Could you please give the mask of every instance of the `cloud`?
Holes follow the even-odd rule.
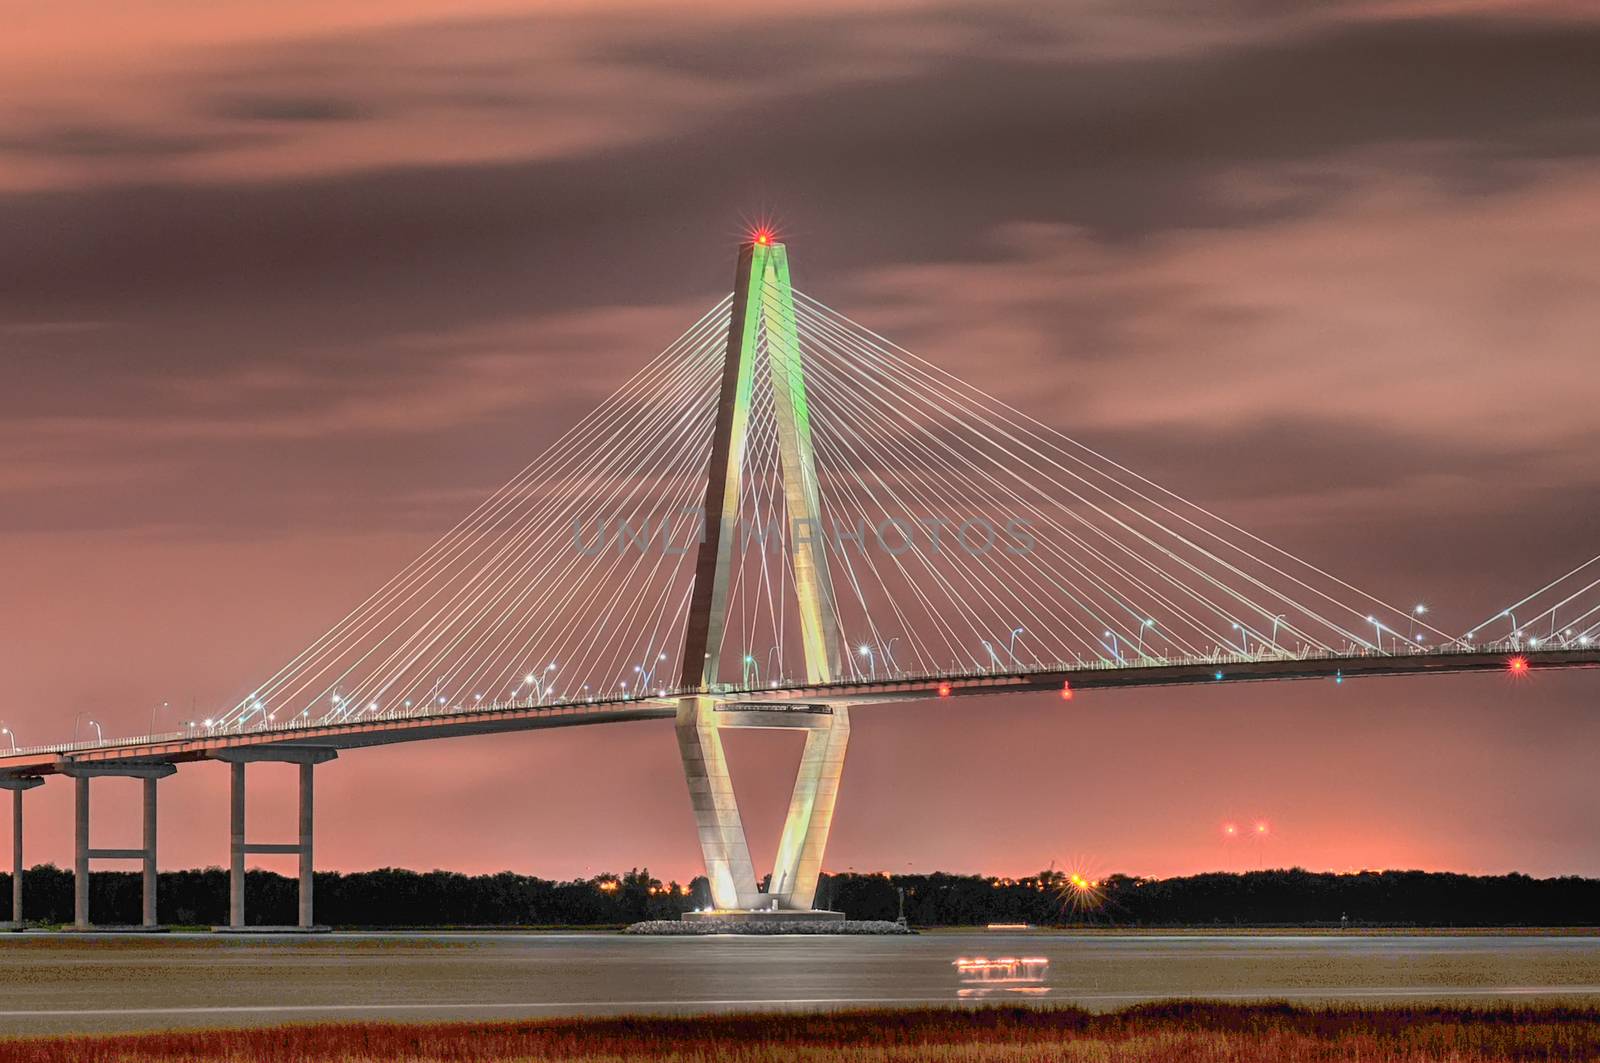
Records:
[[[207,101],[203,109],[208,114],[217,118],[247,122],[348,122],[373,117],[373,109],[354,99],[327,95],[225,94]]]
[[[190,132],[166,132],[84,123],[39,126],[0,136],[0,153],[56,162],[67,161],[100,164],[111,162],[139,163],[174,160],[260,141],[239,135],[206,135]]]
[[[1467,625],[1592,553],[1600,535],[1591,347],[1597,321],[1593,159],[1600,144],[1600,23],[1591,4],[1416,0],[874,5],[874,10],[607,7],[513,16],[399,0],[379,8],[296,4],[84,15],[83,4],[47,5],[0,49],[0,534],[8,550],[8,691],[26,742],[65,737],[71,710],[92,705],[111,732],[143,730],[151,703],[225,704],[319,633],[726,291],[741,217],[772,212],[793,248],[797,284],[894,339],[1358,585]],[[941,841],[890,830],[929,803],[928,764],[999,771],[1047,809],[1063,750],[1108,748],[1135,732],[1156,783],[1135,819],[1108,816],[1094,848],[1136,870],[1190,870],[1210,860],[1211,818],[1227,800],[1298,813],[1303,862],[1427,862],[1568,869],[1594,825],[1561,820],[1561,838],[1524,838],[1585,780],[1583,692],[1549,679],[1507,713],[1505,691],[1458,682],[1295,689],[1192,691],[1112,702],[1082,701],[1070,716],[998,700],[982,716],[917,706],[917,723],[863,712],[860,772],[833,850],[834,865],[971,860],[984,813],[963,797]],[[528,738],[548,767],[495,799],[532,811],[514,846],[449,845],[449,810],[414,831],[438,864],[578,873],[639,852],[693,873],[692,836],[666,730],[643,725]],[[564,795],[603,757],[661,817],[618,834],[573,820]],[[981,856],[992,871],[1037,869],[1071,823],[1049,816]],[[350,810],[412,753],[355,756],[328,777]],[[399,860],[358,814],[360,839],[331,823],[330,860]],[[1493,768],[1545,782],[1519,804],[1469,785]],[[1088,793],[1116,791],[1126,760],[1074,763]],[[221,775],[184,770],[193,808],[221,800]],[[209,841],[175,830],[175,860],[211,860]],[[482,751],[415,751],[473,776]],[[1398,768],[1425,744],[1435,766],[1420,784]],[[40,843],[69,836],[46,791]],[[1462,801],[1482,813],[1483,837],[1459,839]]]

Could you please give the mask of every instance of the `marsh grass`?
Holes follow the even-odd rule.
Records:
[[[1562,1008],[1304,1008],[1285,1005],[1240,1005],[1197,1002],[1145,1005],[1097,1015],[1074,1008],[1010,1008],[867,1010],[831,1013],[428,1024],[353,1023],[111,1036],[0,1040],[0,1060],[22,1063],[135,1063],[182,1060],[203,1063],[504,1063],[510,1061],[613,1063],[643,1059],[703,1063],[1044,1063],[1051,1060],[1090,1063],[1288,1063],[1359,1060],[1365,1063],[1573,1060],[1600,1058],[1600,1011]]]

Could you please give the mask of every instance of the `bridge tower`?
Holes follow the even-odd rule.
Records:
[[[785,246],[763,233],[740,246],[729,330],[705,499],[705,519],[686,631],[681,687],[711,692],[719,683],[720,648],[726,624],[757,359],[767,359],[789,531],[785,536],[792,564],[807,678],[811,685],[831,682],[840,667],[838,629],[821,521],[820,493],[813,456],[811,425]],[[681,698],[676,719],[676,731],[715,910],[721,913],[770,909],[791,913],[811,913],[851,726],[846,705],[807,705],[799,711],[721,706],[712,697]],[[805,743],[768,890],[759,889],[719,732],[740,727],[803,729]]]

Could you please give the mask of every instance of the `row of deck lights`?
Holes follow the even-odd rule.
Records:
[[[1283,653],[1276,639],[1287,614],[1274,615],[1271,633],[1267,638],[1245,625],[1232,621],[1231,630],[1237,633],[1238,646],[1228,645],[1228,650],[1247,658],[1261,655],[1270,647],[1270,655]],[[880,657],[886,665],[883,678],[896,678],[902,675],[893,660],[893,647],[901,638],[894,635],[879,645],[863,642],[856,647],[856,655],[865,662],[865,670],[853,669],[858,679],[877,680]],[[561,701],[551,684],[559,665],[553,661],[542,672],[529,672],[510,692],[513,705],[524,688],[530,689],[537,704]],[[650,695],[656,672],[669,656],[662,651],[651,662],[633,665],[634,684],[620,679],[617,690],[621,699]],[[1414,631],[1403,636],[1371,614],[1365,618],[1374,628],[1375,644],[1369,647],[1382,652],[1384,634],[1392,636],[1396,644],[1418,649],[1427,646],[1425,634]],[[742,688],[749,690],[760,686],[760,662],[750,653],[742,656]],[[1139,661],[1166,660],[1147,656],[1144,645],[1147,634],[1157,627],[1157,620],[1145,617],[1137,626],[1134,650]],[[1595,641],[1587,634],[1574,637],[1570,628],[1545,640],[1531,636],[1527,641],[1530,648],[1559,639],[1586,648]],[[991,640],[980,640],[990,666],[973,669],[979,673],[1005,671],[1007,667]],[[1102,637],[1114,663],[1125,663],[1124,644],[1115,631],[1106,628]],[[1018,668],[1023,666],[1015,648],[1027,630],[1020,626],[1010,629],[1005,648],[1006,655]],[[259,698],[250,706],[259,713],[263,730],[276,720],[276,713],[268,713]],[[1509,609],[1499,615],[1511,621],[1514,646],[1524,637]],[[1428,612],[1426,605],[1418,603],[1410,612],[1413,624]],[[335,692],[330,699],[335,709],[348,708],[348,700]],[[380,712],[380,703],[372,700],[357,716]],[[781,666],[780,648],[771,648],[768,664]],[[594,702],[589,683],[582,686],[579,700]],[[778,677],[770,677],[766,686],[776,690],[786,682]],[[449,705],[449,698],[437,695],[429,701],[443,708]],[[9,728],[0,727],[0,735],[5,735],[16,749],[15,738]],[[1263,649],[1253,656],[1249,644],[1252,635]],[[470,706],[480,707],[485,695],[476,692]],[[402,705],[407,712],[416,707],[413,699],[406,699]],[[209,732],[217,723],[209,718],[202,723]],[[309,719],[309,708],[298,715],[297,721]],[[1463,642],[1470,642],[1478,633],[1469,631]],[[666,688],[658,688],[656,696],[668,696]],[[459,702],[450,708],[460,712],[464,706]],[[952,671],[963,670],[956,661]],[[501,707],[498,699],[490,705]]]

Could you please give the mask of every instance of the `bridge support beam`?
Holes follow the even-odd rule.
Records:
[[[157,809],[156,786],[159,779],[172,775],[177,770],[173,763],[80,763],[64,758],[57,764],[60,773],[73,779],[75,790],[74,902],[74,928],[85,931],[92,927],[90,907],[90,867],[93,860],[140,860],[142,867],[142,902],[141,927],[154,930],[158,926],[157,889]],[[95,849],[90,847],[90,781],[97,777],[115,777],[134,778],[142,781],[143,801],[142,847],[133,849]]]
[[[740,708],[718,705],[713,698],[684,699],[679,711],[677,734],[715,909],[720,913],[775,908],[781,911],[810,912],[814,902],[850,731],[847,706],[792,705]],[[767,891],[760,890],[734,793],[719,731],[739,728],[804,729],[806,740]]]
[[[831,827],[850,729],[847,706],[835,706],[826,726],[809,728],[777,854],[770,891],[782,909],[810,909],[814,905],[824,852]]]
[[[298,908],[296,929],[310,931],[317,929],[314,919],[314,769],[316,765],[336,758],[338,752],[332,748],[309,746],[262,746],[217,751],[213,756],[230,764],[230,897],[228,930],[239,931],[246,929],[245,892],[245,864],[247,855],[296,855],[298,859]],[[249,843],[247,839],[245,809],[246,796],[245,767],[252,762],[292,763],[298,766],[298,839],[296,843]]]
[[[720,909],[757,908],[762,902],[719,731],[715,703],[709,698],[689,698],[682,701],[675,727],[714,908]]]
[[[230,763],[230,826],[229,927],[241,930],[245,924],[244,906],[245,902],[246,779],[244,762]]]
[[[75,802],[74,891],[74,924],[77,929],[87,929],[90,924],[90,876],[89,851],[90,829],[90,789],[88,776],[81,776],[74,779]]]
[[[0,928],[20,930],[24,927],[23,901],[24,855],[24,830],[23,795],[26,790],[42,785],[43,779],[38,777],[18,776],[0,776],[0,789],[12,790],[12,818],[13,834],[12,857],[12,896],[11,919],[7,924],[0,924]]]
[[[309,930],[313,925],[313,871],[314,867],[313,846],[313,780],[314,764],[309,762],[299,764],[298,855],[298,927]]]

